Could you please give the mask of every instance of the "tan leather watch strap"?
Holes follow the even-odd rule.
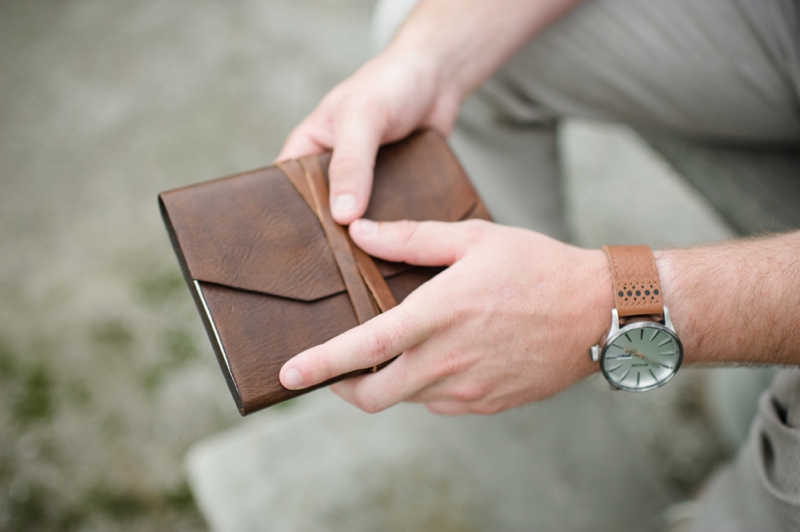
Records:
[[[663,300],[659,274],[653,253],[650,247],[645,244],[635,246],[604,246],[603,250],[607,253],[611,269],[614,289],[615,304],[620,318],[643,315],[658,316],[660,321],[663,311]]]

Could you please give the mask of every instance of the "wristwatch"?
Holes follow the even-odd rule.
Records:
[[[612,274],[615,304],[612,314],[611,326],[603,345],[596,345],[591,348],[591,360],[600,363],[601,371],[613,388],[636,392],[648,391],[662,386],[676,374],[683,360],[683,347],[670,318],[668,308],[664,306],[659,274],[653,253],[648,245],[634,246],[607,246],[603,248],[608,258]]]

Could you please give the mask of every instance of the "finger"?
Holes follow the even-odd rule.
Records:
[[[369,374],[349,378],[332,384],[329,388],[340,398],[354,406],[359,407],[353,400],[353,395],[350,390],[356,382],[360,381],[373,375]]]
[[[357,104],[343,107],[335,118],[335,142],[329,170],[331,212],[335,220],[342,225],[347,225],[365,213],[368,204],[373,178],[375,159],[386,129],[386,120],[371,106]]]
[[[331,149],[332,145],[332,135],[326,132],[325,128],[321,125],[313,113],[297,126],[290,134],[275,161],[280,161],[302,157],[306,155],[320,153]]]
[[[408,399],[410,397],[418,394],[427,387],[435,380],[435,374],[431,371],[431,365],[424,362],[417,352],[418,346],[408,350],[398,357],[387,366],[375,373],[341,381],[335,384],[335,393],[348,402],[369,413],[376,413]]]
[[[435,323],[424,311],[410,304],[404,304],[396,307],[322,344],[297,355],[285,363],[280,372],[281,383],[288,389],[300,389],[320,383],[339,375],[353,371],[378,365],[392,358],[413,346],[427,339],[432,333]]]
[[[379,372],[341,381],[331,386],[334,393],[352,405],[370,414],[374,414],[395,405],[403,400],[401,396],[395,396],[384,391],[377,395],[368,395],[363,392],[363,385],[367,384],[371,381],[377,380],[378,375],[386,369],[384,368]],[[373,390],[377,388],[373,386],[369,388]]]
[[[451,265],[461,258],[467,249],[489,226],[487,222],[475,220],[453,223],[426,221],[375,222],[361,218],[350,225],[350,234],[355,243],[369,254],[386,260],[426,266],[438,266]]]
[[[467,404],[461,402],[445,401],[441,401],[437,402],[432,402],[425,404],[426,408],[431,412],[435,414],[452,416],[463,415],[472,413]]]

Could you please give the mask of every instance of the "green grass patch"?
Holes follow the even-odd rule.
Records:
[[[296,397],[276,404],[270,408],[274,411],[278,411],[287,410],[293,408],[297,403]]]
[[[71,403],[79,407],[85,407],[91,402],[92,396],[91,390],[85,381],[81,380],[71,380],[66,386],[66,390],[67,396]]]
[[[181,295],[186,295],[186,285],[184,280],[179,271],[175,270],[174,270],[140,278],[136,283],[136,294],[139,300],[146,305],[151,306],[158,306],[176,298]]]
[[[0,338],[0,379],[9,379],[15,377],[17,373],[17,357],[9,345]]]
[[[162,495],[166,504],[176,511],[183,513],[196,511],[196,504],[192,493],[188,483],[184,481],[174,489],[166,492]]]
[[[159,386],[169,374],[179,369],[198,357],[198,352],[192,335],[186,329],[178,328],[164,331],[161,337],[163,355],[159,361],[144,372],[143,380],[144,388],[151,391]]]
[[[196,358],[198,354],[192,335],[186,329],[172,329],[164,332],[163,337],[166,352],[169,362],[172,367],[178,367],[183,365],[187,362]]]
[[[17,392],[12,399],[11,410],[15,420],[23,424],[49,419],[52,415],[54,408],[52,396],[53,380],[44,364],[35,364],[25,368],[24,374],[20,380]]]
[[[133,345],[135,338],[132,332],[118,319],[111,319],[98,322],[92,325],[91,330],[91,334],[92,340],[97,344],[115,350],[127,350]]]
[[[93,488],[88,492],[85,501],[90,512],[99,512],[110,516],[118,520],[127,520],[132,518],[150,513],[150,509],[145,501],[133,493],[100,485]]]

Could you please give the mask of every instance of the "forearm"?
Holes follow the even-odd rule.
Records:
[[[386,54],[421,58],[435,75],[442,90],[453,93],[454,98],[461,100],[485,80],[526,42],[554,22],[582,0],[422,0],[411,14],[387,49]]]
[[[719,362],[785,364],[800,365],[800,232],[728,243],[710,247],[656,252],[657,261],[662,280],[665,301],[685,348],[687,362]]]

